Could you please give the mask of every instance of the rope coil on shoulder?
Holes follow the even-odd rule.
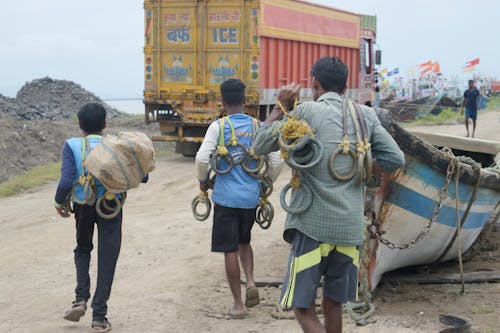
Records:
[[[373,160],[371,152],[371,145],[368,138],[368,134],[364,118],[360,111],[359,106],[351,101],[344,101],[342,107],[343,137],[342,141],[338,144],[338,148],[333,152],[328,161],[328,169],[331,176],[340,181],[348,181],[357,176],[358,178],[358,184],[362,184],[363,180],[368,181],[372,176]],[[351,170],[343,174],[339,173],[335,168],[335,161],[338,157],[340,153],[351,158],[352,166]],[[354,150],[348,138],[347,123],[348,114],[347,109],[349,109],[350,116],[354,126],[357,142]]]

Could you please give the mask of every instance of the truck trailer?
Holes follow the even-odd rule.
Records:
[[[263,120],[276,101],[277,93],[281,86],[293,82],[302,84],[301,100],[312,99],[310,68],[321,56],[338,56],[348,65],[349,73],[347,97],[362,103],[372,103],[374,98],[374,46],[376,35],[376,17],[363,15],[297,0],[145,0],[144,4],[145,14],[145,57],[144,98],[146,123],[158,122],[161,134],[152,138],[156,140],[177,142],[176,152],[186,155],[195,155],[210,123],[223,115],[219,86],[227,78],[239,78],[247,85],[246,112]]]

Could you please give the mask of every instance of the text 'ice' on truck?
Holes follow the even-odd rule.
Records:
[[[176,142],[176,152],[194,156],[210,123],[223,114],[219,86],[227,78],[239,78],[246,84],[248,101],[246,107],[249,114],[263,119],[275,103],[279,87],[292,82],[300,83],[304,88],[301,92],[301,101],[312,99],[310,68],[321,56],[339,56],[347,65],[350,71],[347,96],[361,103],[374,102],[374,46],[376,35],[376,17],[362,15],[296,0],[245,0],[235,1],[207,0],[203,1],[183,0],[175,1],[151,0],[144,2],[145,16],[145,81],[144,98],[146,123],[159,122],[161,134],[152,139]]]

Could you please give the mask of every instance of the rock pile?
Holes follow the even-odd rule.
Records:
[[[65,120],[74,119],[75,114],[82,105],[92,102],[100,103],[105,106],[109,118],[121,116],[127,115],[105,104],[100,98],[73,82],[65,80],[56,80],[46,77],[47,78],[37,79],[25,84],[19,91],[15,99],[0,95],[0,115],[6,115],[23,118],[29,120]]]

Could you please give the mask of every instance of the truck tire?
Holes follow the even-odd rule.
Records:
[[[185,157],[195,157],[197,152],[201,145],[200,143],[190,142],[177,142],[175,152],[181,154]]]

